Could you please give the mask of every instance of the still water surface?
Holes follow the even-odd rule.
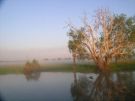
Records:
[[[59,72],[55,73],[51,72],[41,72],[43,73],[39,73],[30,75],[16,74],[0,75],[0,96],[3,100],[4,101],[86,101],[90,100],[91,101],[95,101],[91,99],[88,98],[93,97],[94,97],[95,100],[97,96],[98,97],[100,96],[98,95],[100,91],[96,92],[96,90],[93,90],[92,96],[90,96],[93,86],[94,88],[94,83],[92,82],[97,82],[96,79],[100,76],[101,81],[102,89],[104,89],[104,84],[107,88],[107,84],[109,83],[102,84],[105,82],[101,75],[97,74],[89,73],[90,74],[77,73],[77,77],[75,82],[75,79],[73,73],[63,73]],[[111,76],[111,80],[116,84],[120,85],[121,84],[127,87],[129,91],[125,90],[127,92],[131,91],[134,93],[128,93],[128,99],[130,98],[131,101],[135,101],[134,99],[135,87],[135,72],[122,72],[120,73],[113,73]],[[101,95],[106,92],[101,92],[100,95]],[[99,89],[101,88],[99,87],[98,87]],[[124,94],[126,93],[121,93]]]

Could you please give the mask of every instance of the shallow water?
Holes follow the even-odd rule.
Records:
[[[56,73],[50,72],[44,72],[35,74],[29,75],[18,74],[0,75],[0,96],[3,101],[88,101],[83,97],[89,97],[87,96],[90,89],[88,91],[88,88],[91,88],[90,82],[94,82],[99,75],[97,74],[90,73],[90,74],[77,73],[77,81],[78,85],[80,82],[80,86],[84,93],[85,90],[87,92],[84,94],[78,94],[79,90],[78,92],[77,89],[75,93],[75,82],[73,73],[68,73],[54,72]],[[118,74],[116,73],[114,73],[111,77],[111,79],[115,82],[117,82],[121,77],[121,82],[128,86],[129,90],[135,90],[135,72],[122,72]],[[118,77],[119,75],[119,79]]]

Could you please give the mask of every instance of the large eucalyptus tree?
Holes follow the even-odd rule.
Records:
[[[69,34],[70,38],[69,43],[69,48],[71,51],[73,55],[73,57],[79,56],[81,53],[87,55],[87,57],[89,60],[91,57],[97,66],[98,70],[102,71],[103,72],[109,69],[109,65],[115,57],[124,57],[132,53],[134,46],[135,45],[133,41],[129,40],[130,36],[133,35],[130,31],[125,30],[126,25],[116,20],[116,17],[111,14],[109,10],[105,9],[100,9],[96,11],[95,19],[91,23],[89,22],[87,17],[84,17],[83,26],[82,26],[79,28],[76,27],[71,25],[69,27],[70,29]],[[121,21],[123,21],[122,19]],[[84,51],[81,51],[82,50]]]

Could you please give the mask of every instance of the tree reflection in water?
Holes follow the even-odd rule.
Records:
[[[135,97],[135,83],[132,83],[130,82],[132,85],[131,87],[129,83],[129,81],[135,82],[133,79],[134,78],[128,77],[132,75],[128,75],[125,73],[116,73],[114,79],[114,74],[107,72],[104,73],[99,73],[99,74],[95,76],[87,77],[87,75],[80,76],[77,80],[77,82],[72,83],[71,86],[71,93],[73,97],[73,101],[134,101]],[[122,78],[123,77],[125,78]]]
[[[40,72],[38,71],[33,71],[35,72],[25,73],[24,74],[25,76],[28,81],[31,80],[38,80],[40,77]]]

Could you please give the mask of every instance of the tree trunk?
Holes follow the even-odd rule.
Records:
[[[115,62],[117,65],[118,61],[118,58],[116,56],[115,58]]]
[[[110,72],[110,67],[109,69],[107,61],[104,61],[101,60],[97,61],[97,68],[101,74],[102,73]]]
[[[77,85],[77,81],[76,70],[76,54],[73,54],[73,71],[74,77],[74,81]]]

